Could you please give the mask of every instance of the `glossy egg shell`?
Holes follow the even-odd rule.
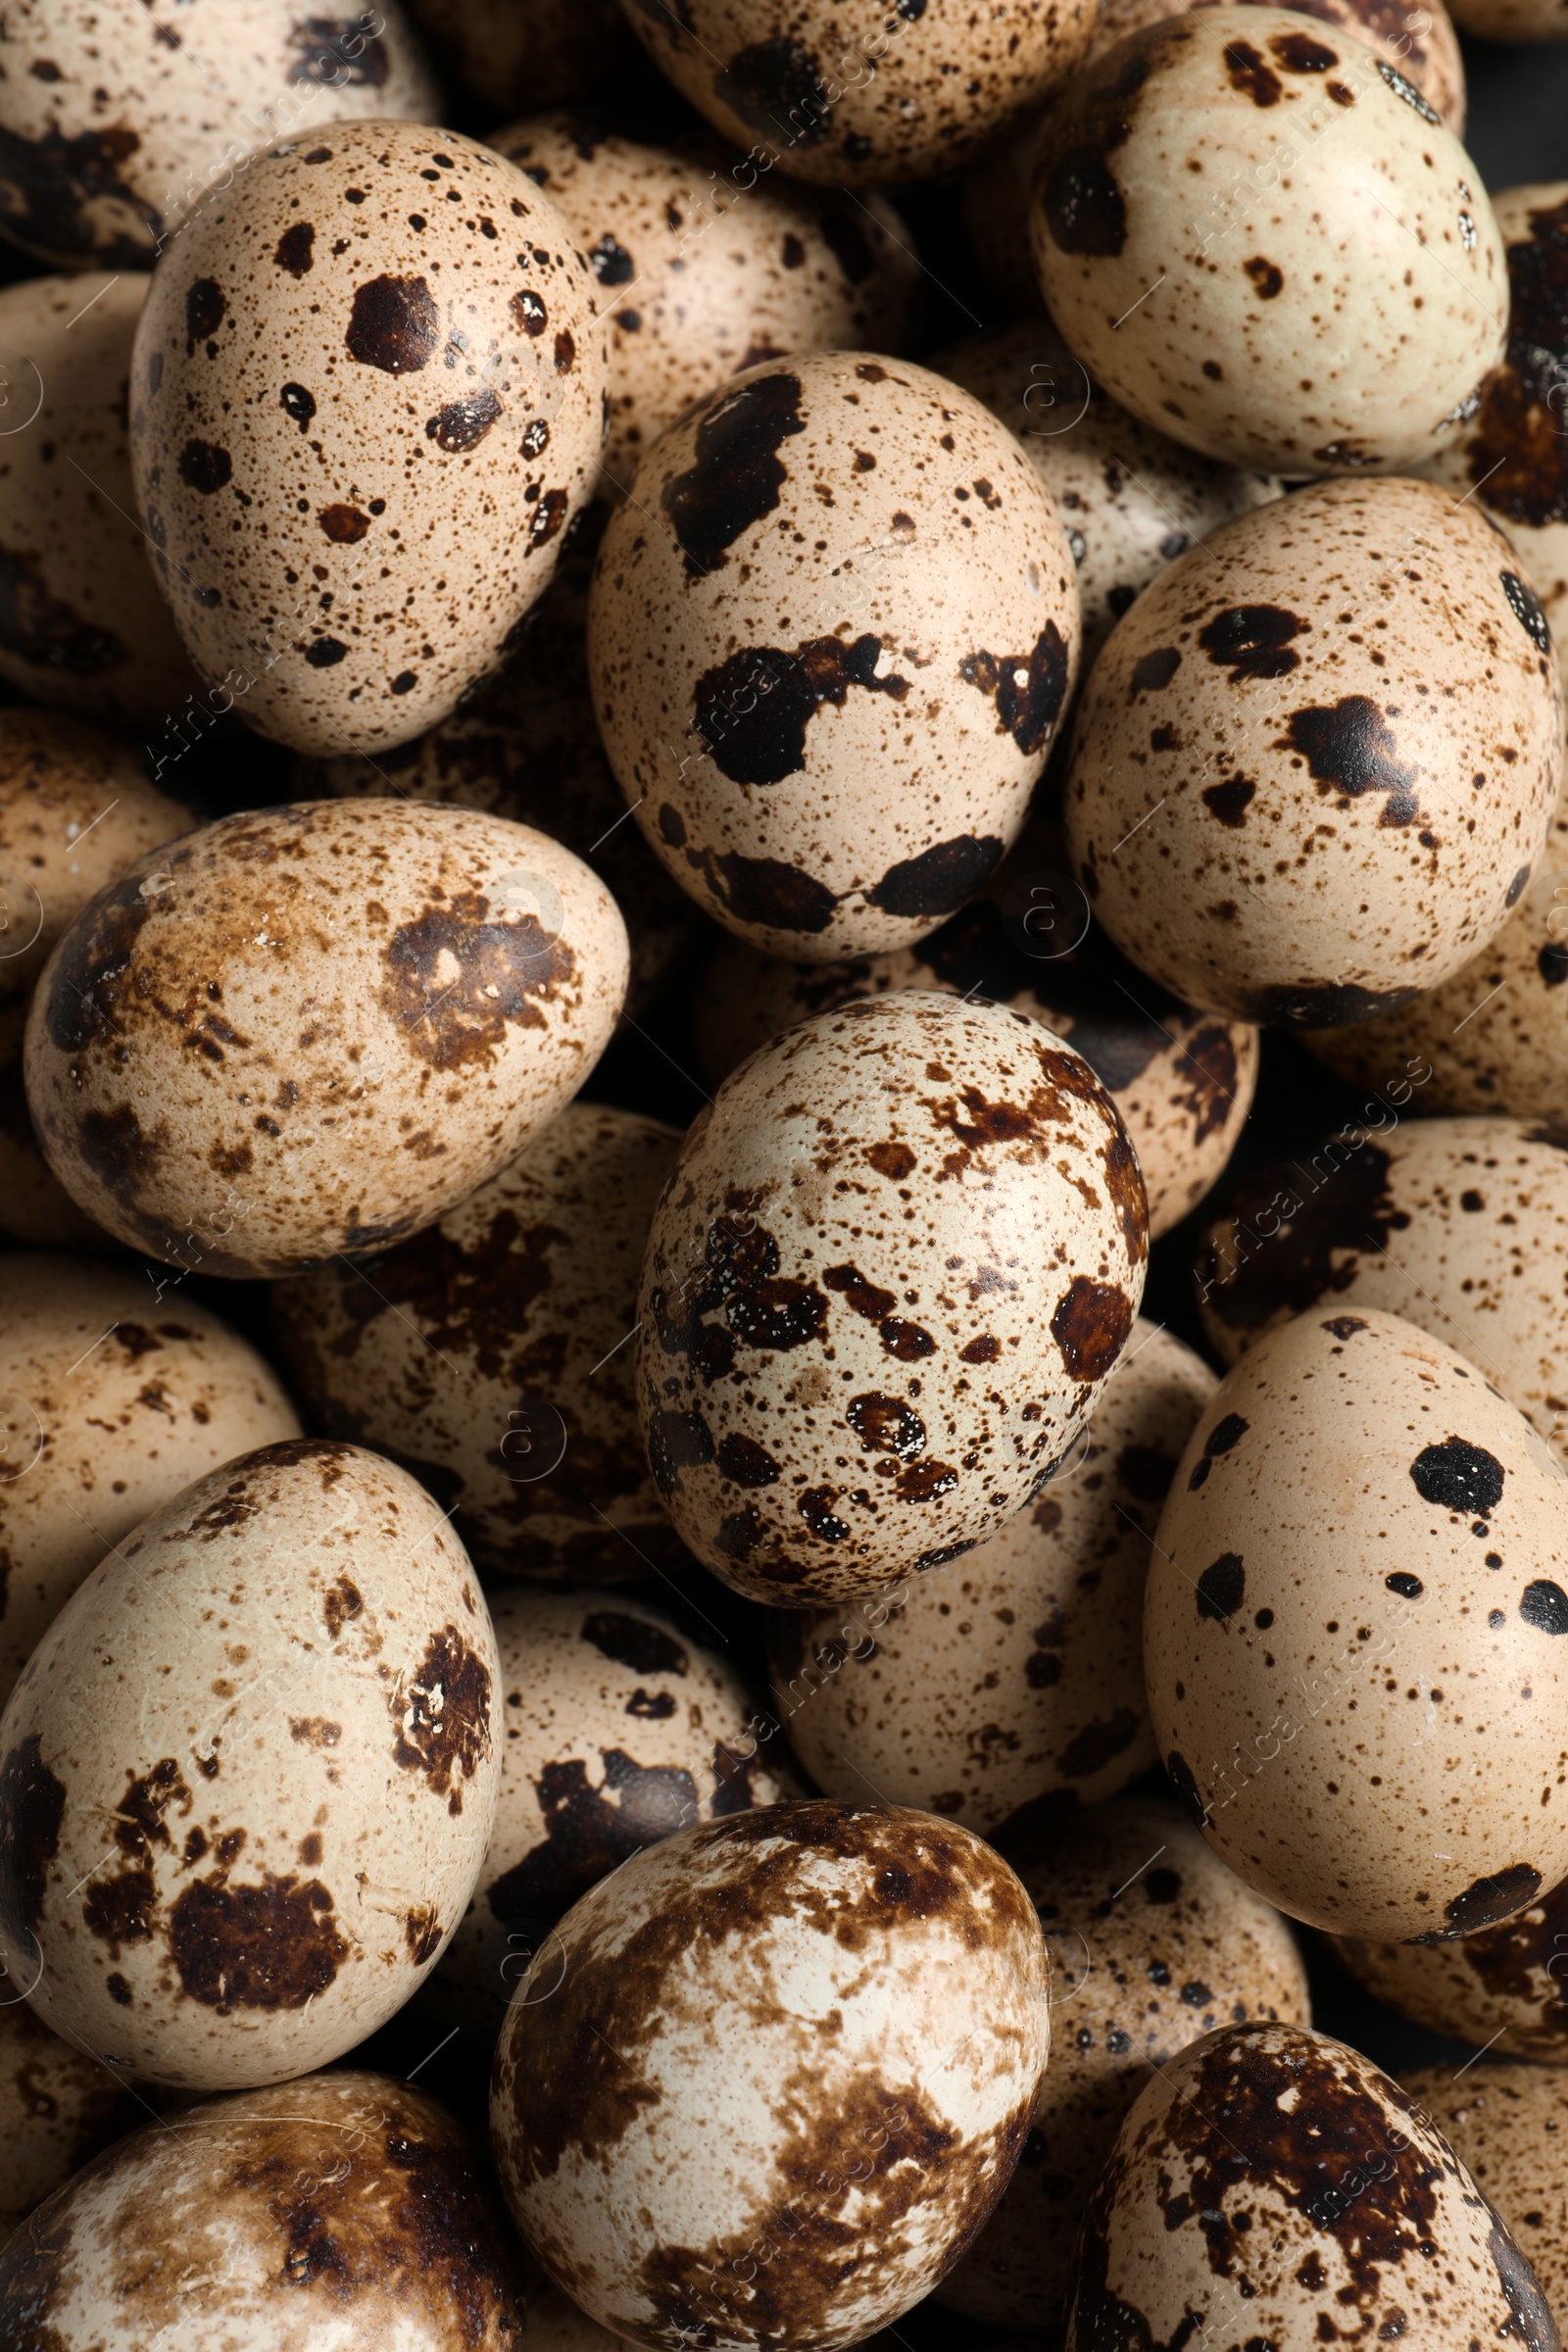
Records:
[[[101,2149],[146,2120],[149,2107],[122,2085],[96,2056],[50,2032],[33,2013],[19,1988],[8,1987],[8,2002],[0,2008],[0,2246],[29,2214]]]
[[[1400,0],[1316,0],[1298,11],[1340,34],[1351,34],[1368,45],[1421,93],[1458,139],[1464,136],[1466,109],[1465,66],[1451,17],[1442,0],[1421,0],[1420,8],[1406,8]],[[1084,61],[1090,67],[1129,33],[1150,23],[1178,13],[1166,0],[1102,0]],[[1234,0],[1197,0],[1198,6],[1230,5]],[[1246,33],[1245,18],[1236,29]]]
[[[1504,2223],[1533,2268],[1552,2313],[1568,2312],[1568,2258],[1557,2223],[1568,2197],[1568,2098],[1562,2078],[1551,2071],[1521,2064],[1494,2064],[1457,2078],[1448,2066],[1402,2073],[1401,2085],[1441,2132]]]
[[[1332,1937],[1332,1950],[1361,1984],[1388,2008],[1437,2033],[1485,2048],[1499,2058],[1524,2058],[1551,2068],[1568,2065],[1568,2005],[1562,1993],[1568,1971],[1568,1883],[1558,1884],[1505,1923],[1434,1947]]]

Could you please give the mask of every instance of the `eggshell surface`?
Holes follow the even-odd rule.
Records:
[[[1530,2263],[1552,2313],[1568,2310],[1568,2257],[1557,2225],[1568,2196],[1568,2100],[1561,2076],[1527,2065],[1491,2065],[1455,2080],[1451,2068],[1419,2069],[1401,2076],[1402,2086],[1438,2128],[1499,2215]]]
[[[1568,2001],[1564,2000],[1562,1953],[1568,1949],[1568,1885],[1558,1884],[1503,1924],[1435,1947],[1333,1937],[1333,1950],[1361,1985],[1389,2008],[1433,2031],[1488,2049],[1498,2058],[1523,2058],[1553,2068],[1568,2064]]]
[[[1339,34],[1349,34],[1364,42],[1416,88],[1458,139],[1464,136],[1466,106],[1465,69],[1452,19],[1443,0],[1420,0],[1420,6],[1404,6],[1401,0],[1312,0],[1312,5],[1298,10]],[[1178,13],[1163,0],[1102,0],[1084,61],[1089,67],[1140,26]],[[1199,7],[1237,4],[1237,0],[1196,0]]]
[[[577,1903],[515,1994],[503,2031],[492,2090],[492,2136],[503,2187],[527,2241],[550,2275],[593,2318],[639,2344],[674,2347],[696,2328],[716,2347],[786,2341],[806,2352],[850,2345],[920,2299],[991,2211],[1017,2158],[1045,2064],[1049,2030],[1044,1948],[1033,1908],[1009,1867],[968,1832],[897,1807],[815,1802],[775,1807],[686,1830],[642,1853]]]
[[[96,2057],[52,2034],[34,2015],[20,1991],[8,1987],[9,2000],[0,2010],[0,2246],[38,2205],[102,2148],[144,2121],[149,2110],[125,2090]]]
[[[244,1455],[197,1481],[152,1516],[75,1592],[35,1651],[0,1721],[0,1951],[42,2018],[133,2074],[194,2091],[276,2082],[328,2062],[372,2034],[414,1991],[460,1919],[488,1843],[499,1775],[496,1644],[466,1555],[429,1497],[407,1474],[362,1448],[299,1439]]]

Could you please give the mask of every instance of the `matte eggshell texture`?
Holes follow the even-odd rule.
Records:
[[[1440,446],[1502,351],[1508,297],[1501,238],[1474,164],[1418,89],[1360,41],[1284,9],[1249,9],[1245,19],[1207,8],[1145,25],[1075,81],[1047,128],[1032,218],[1035,255],[1047,307],[1087,368],[1122,405],[1205,456],[1294,476],[1421,464]]]
[[[1298,11],[1338,33],[1350,33],[1365,43],[1412,83],[1459,139],[1464,135],[1466,107],[1465,68],[1450,14],[1442,0],[1420,0],[1418,5],[1405,5],[1405,0],[1315,0]],[[1102,0],[1086,54],[1086,65],[1095,65],[1105,52],[1142,25],[1179,13],[1169,0]],[[1194,0],[1197,7],[1215,5],[1217,0]]]
[[[658,147],[606,131],[597,116],[561,113],[531,116],[494,134],[489,143],[522,169],[557,206],[593,268],[608,324],[610,420],[599,484],[601,496],[624,496],[644,451],[676,416],[726,377],[786,353],[832,347],[898,352],[909,346],[919,314],[920,268],[898,213],[879,195],[864,202],[776,179],[745,191],[727,179],[733,152],[722,144]]]
[[[1484,2066],[1456,2079],[1451,2067],[1410,2071],[1401,2077],[1402,2086],[1436,2125],[1503,2221],[1536,2273],[1551,2312],[1568,2312],[1568,2249],[1562,2236],[1561,2218],[1568,2203],[1568,2092],[1560,2075],[1524,2064]]]
[[[1074,2241],[1089,2196],[1127,2111],[1155,2068],[1223,2022],[1310,2022],[1305,1973],[1289,1930],[1276,1912],[1234,1877],[1169,1804],[1142,1799],[1098,1806],[1020,1870],[1036,1903],[1051,1954],[1053,2051],[1018,2170],[989,2225],[936,2292],[940,2302],[975,2322],[1035,2332],[1056,2352],[1071,2293]]]
[[[1568,1882],[1547,1889],[1537,1901],[1505,1923],[1445,1945],[1423,1946],[1333,1937],[1332,1949],[1361,1984],[1386,2006],[1436,2032],[1490,2049],[1494,2056],[1524,2058],[1556,2068],[1568,2064],[1568,2003],[1564,1997],[1568,1936]]]
[[[1156,1761],[1145,1696],[1141,1618],[1151,1535],[1188,1435],[1215,1381],[1198,1356],[1157,1327],[1138,1322],[1099,1400],[1084,1444],[1037,1498],[964,1558],[903,1582],[880,1599],[874,1631],[845,1622],[843,1609],[775,1614],[769,1634],[776,1708],[802,1763],[821,1789],[845,1798],[871,1788],[994,1836],[1023,1808],[1051,1800],[1095,1803],[1115,1793]]]
[[[1524,889],[1548,832],[1562,775],[1563,699],[1545,622],[1511,551],[1482,515],[1426,482],[1344,480],[1310,487],[1232,521],[1158,577],[1115,631],[1092,673],[1078,720],[1064,811],[1074,865],[1101,921],[1133,960],[1187,1001],[1243,1017],[1294,1026],[1343,1026],[1394,1007],[1457,971],[1494,935]]]
[[[899,1808],[816,1802],[771,1808],[684,1831],[639,1855],[582,1898],[539,1956],[507,2012],[492,2087],[492,2135],[503,2186],[531,2249],[583,2309],[634,2342],[674,2351],[697,2330],[718,2351],[785,2341],[800,2352],[837,2352],[906,2310],[929,2288],[991,2211],[1017,2159],[1045,2063],[1049,2032],[1045,1952],[1032,1906],[1008,1866],[970,1833]]]
[[[1142,1178],[1114,1106],[1084,1061],[1038,1022],[999,1007],[906,991],[815,1016],[751,1057],[693,1124],[652,1225],[640,1307],[639,1391],[649,1454],[677,1530],[698,1557],[738,1591],[791,1607],[872,1592],[990,1536],[1029,1499],[1074,1442],[1130,1334],[1143,1287],[1148,1229]]]
[[[1373,1307],[1406,1318],[1457,1350],[1528,1416],[1555,1450],[1568,1429],[1568,1342],[1561,1305],[1568,1293],[1568,1153],[1557,1134],[1511,1120],[1487,1117],[1413,1119],[1396,1125],[1389,1103],[1421,1103],[1406,1080],[1367,1105],[1367,1121],[1285,1162],[1256,1168],[1226,1200],[1226,1211],[1208,1226],[1200,1249],[1197,1275],[1206,1340],[1223,1363],[1234,1363],[1261,1333],[1320,1303],[1325,1314]]]
[[[0,46],[0,124],[5,152],[0,168],[0,211],[7,236],[45,262],[71,269],[144,269],[232,185],[244,186],[258,150],[292,132],[304,139],[346,117],[434,119],[441,101],[398,0],[379,0],[376,9],[310,17],[295,0],[9,0]]]
[[[8,2000],[0,2009],[0,2246],[33,2209],[101,2149],[145,2119],[148,2108],[120,2084],[99,2058],[48,2031],[22,1997],[8,1986]]]
[[[202,2103],[148,2125],[76,2177],[0,2255],[0,2334],[58,2352],[521,2352],[524,2319],[522,2265],[477,2150],[450,2114],[419,2088],[355,2069]]]
[[[1062,528],[1022,449],[975,399],[921,368],[835,351],[754,368],[670,428],[639,467],[634,495],[610,521],[590,599],[589,660],[596,708],[612,764],[652,844],[697,901],[728,927],[773,953],[820,962],[898,946],[932,930],[989,877],[1019,831],[1076,673],[1079,627],[1074,566]]]
[[[0,1405],[7,1441],[0,1489],[0,1705],[36,1643],[77,1585],[150,1513],[161,1508],[192,1481],[240,1453],[300,1435],[300,1423],[275,1374],[244,1340],[172,1283],[160,1298],[141,1270],[109,1269],[69,1257],[16,1252],[3,1259],[4,1315],[0,1317]]]
[[[1319,2352],[1325,2316],[1344,2337],[1446,2352],[1507,2338],[1534,2352],[1560,2352],[1558,2333],[1529,2266],[1449,2147],[1399,2087],[1355,2050],[1296,2025],[1222,2028],[1154,2075],[1126,2120],[1088,2211],[1067,2352],[1115,2341],[1172,2344],[1183,2340],[1267,2344],[1273,2352]]]
[[[1154,1538],[1144,1621],[1151,1713],[1169,1776],[1217,1852],[1255,1888],[1306,1923],[1362,1937],[1449,1939],[1507,1918],[1568,1873],[1568,1484],[1540,1437],[1471,1365],[1411,1324],[1374,1309],[1319,1310],[1263,1338],[1220,1385],[1189,1442]]]
[[[616,0],[533,0],[521,11],[514,0],[409,0],[410,12],[424,30],[441,64],[481,100],[487,115],[531,106],[552,106],[587,95],[612,75],[635,68],[636,50]]]
[[[285,142],[254,162],[234,193],[210,206],[166,254],[136,330],[129,423],[136,487],[161,582],[192,661],[258,731],[302,751],[334,755],[403,742],[444,715],[505,651],[509,633],[549,582],[564,526],[591,494],[601,441],[604,348],[591,272],[561,217],[525,175],[477,142],[445,131],[384,122],[331,124],[318,143]]]
[[[133,866],[67,931],[38,989],[27,1037],[27,1095],[52,1166],[81,1205],[128,1244],[190,1270],[235,1276],[288,1273],[407,1238],[500,1171],[578,1089],[606,1044],[625,992],[626,933],[612,897],[586,866],[543,834],[466,809],[385,801],[311,803],[229,816]]]
[[[77,1591],[35,1651],[0,1722],[0,1952],[45,2021],[137,2075],[194,2091],[275,2082],[330,2061],[371,2034],[414,1992],[460,1918],[488,1844],[499,1780],[497,1652],[485,1606],[463,1550],[428,1495],[405,1473],[364,1449],[302,1439],[244,1455],[198,1481],[154,1514]]]

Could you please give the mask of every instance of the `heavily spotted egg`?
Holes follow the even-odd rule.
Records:
[[[1466,2071],[1444,2065],[1403,2073],[1401,2085],[1450,2145],[1527,2257],[1553,2314],[1568,2313],[1568,2252],[1559,2221],[1568,2205],[1568,2094],[1560,2072],[1518,2063],[1490,2065]]]
[[[1568,2064],[1568,2006],[1562,1989],[1568,1974],[1568,1884],[1553,1886],[1505,1923],[1437,1946],[1332,1938],[1333,1950],[1358,1983],[1390,2009],[1437,2033],[1477,2045],[1502,2057],[1526,2058],[1556,2069]]]
[[[1443,0],[1421,0],[1420,7],[1406,7],[1396,0],[1314,0],[1298,9],[1335,32],[1353,36],[1371,48],[1435,109],[1457,139],[1464,137],[1466,89],[1463,58],[1450,15]],[[1102,0],[1085,58],[1086,67],[1096,65],[1104,53],[1142,25],[1179,13],[1167,0]],[[1198,7],[1234,4],[1234,0],[1195,0]],[[1232,30],[1246,33],[1248,19],[1233,22]]]

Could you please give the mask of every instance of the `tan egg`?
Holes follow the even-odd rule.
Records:
[[[632,823],[598,735],[587,675],[586,627],[588,586],[607,513],[599,504],[584,511],[564,538],[560,564],[504,664],[424,735],[379,753],[295,762],[294,797],[377,797],[388,792],[418,802],[449,801],[534,827],[552,836],[602,875],[626,920],[630,943],[629,1013],[636,1017],[702,929],[701,916]]]
[[[720,1819],[799,1793],[782,1746],[735,1668],[715,1652],[699,1647],[655,1608],[618,1592],[513,1591],[493,1595],[492,1610],[500,1658],[501,1778],[495,1829],[473,1896],[439,1970],[437,1984],[461,2001],[464,2020],[492,2030],[547,1933],[587,1889],[637,1852],[701,1821]]]
[[[514,113],[523,106],[551,106],[585,97],[612,74],[633,69],[637,54],[625,20],[614,0],[532,0],[524,11],[512,0],[410,0],[410,12],[419,24],[440,64],[482,102],[487,118],[499,112]]]
[[[0,1236],[29,1248],[117,1252],[118,1245],[81,1212],[49,1168],[34,1134],[25,1100],[23,1055],[27,1007],[26,999],[0,1004]]]
[[[437,721],[507,650],[510,633],[549,582],[564,527],[591,495],[602,430],[604,341],[591,272],[555,207],[512,164],[459,134],[385,122],[330,123],[318,141],[284,141],[252,163],[239,186],[192,221],[156,275],[134,340],[130,422],[135,486],[161,582],[196,669],[260,732],[303,752],[335,755],[404,742]]]
[[[195,1479],[254,1447],[299,1437],[300,1423],[276,1376],[250,1345],[172,1281],[55,1255],[15,1252],[4,1258],[5,1316],[0,1321],[0,1414],[6,1442],[0,1459],[0,1704],[4,1703],[30,1652],[73,1592],[104,1556]]]
[[[671,2352],[694,2335],[734,2348],[786,2342],[801,2352],[836,2352],[903,2314],[931,2287],[991,2212],[1016,2163],[1045,2065],[1049,2033],[1045,1948],[1032,1905],[1008,1865],[969,1832],[898,1807],[814,1801],[772,1807],[686,1830],[638,1855],[583,1896],[534,1961],[508,2009],[492,2082],[492,2137],[504,2191],[526,2240],[558,2287],[614,2333]]]
[[[626,933],[610,893],[567,850],[532,829],[458,808],[368,801],[303,804],[230,816],[137,863],[85,909],[62,940],[36,993],[27,1044],[27,1096],[52,1167],[81,1206],[122,1239],[171,1263],[227,1276],[280,1275],[386,1246],[429,1224],[500,1170],[581,1085],[609,1038],[625,992]]]
[[[981,400],[1021,442],[1064,525],[1077,569],[1086,668],[1136,597],[1167,564],[1229,518],[1278,496],[1280,485],[1269,478],[1204,460],[1148,425],[1097,389],[1049,322],[1040,319],[957,344],[937,358],[938,370]]]
[[[1408,80],[1437,112],[1457,139],[1464,136],[1466,90],[1463,60],[1451,16],[1441,0],[1312,0],[1298,11],[1338,33],[1354,35]],[[1168,0],[1102,0],[1087,51],[1085,64],[1092,66],[1130,32],[1178,13]],[[1197,7],[1215,5],[1217,0],[1194,0]]]
[[[1470,413],[1483,378],[1502,354],[1508,299],[1502,240],[1475,167],[1422,92],[1360,39],[1283,9],[1249,8],[1244,18],[1205,8],[1143,25],[1077,79],[1047,126],[1033,212],[1034,250],[1046,305],[1073,349],[1110,395],[1163,432],[1209,457],[1293,477],[1422,464]]]
[[[1449,2066],[1416,2070],[1401,2076],[1401,2085],[1442,2133],[1496,2212],[1530,2263],[1551,2311],[1568,2313],[1568,2250],[1562,2235],[1563,2215],[1568,2209],[1568,2101],[1560,2076],[1528,2065],[1489,2064],[1458,2074]]]
[[[498,1659],[488,1615],[462,1545],[415,1480],[368,1450],[309,1438],[261,1448],[208,1473],[143,1521],[75,1592],[34,1651],[0,1723],[0,1952],[43,2019],[136,2076],[194,2091],[276,2082],[331,2061],[376,2031],[414,1992],[461,1919],[489,1841],[499,1777]]]
[[[358,1268],[341,1259],[272,1292],[277,1348],[316,1428],[366,1443],[403,1463],[440,1499],[473,1555],[491,1571],[535,1577],[643,1577],[683,1557],[648,1466],[638,1422],[633,1345],[642,1258],[654,1210],[680,1145],[678,1130],[604,1104],[569,1103],[509,1166],[416,1237]]]
[[[20,1987],[7,1986],[7,2004],[0,2007],[0,2246],[33,2210],[86,2162],[148,2117],[148,2105],[131,2094],[97,2057],[47,2030],[28,2007]]]
[[[1429,2029],[1506,2057],[1529,2059],[1553,2068],[1568,2064],[1568,1884],[1554,1886],[1505,1923],[1436,1946],[1331,1938],[1332,1949],[1359,1983],[1386,2006]]]
[[[29,697],[76,713],[152,726],[177,712],[198,685],[163,599],[148,593],[146,541],[135,519],[126,415],[132,340],[149,282],[145,274],[126,273],[36,278],[0,290],[0,355],[10,387],[5,432],[0,437],[0,502],[5,514],[0,558],[8,616],[0,626],[0,675]]]
[[[1222,2027],[1155,2074],[1127,2117],[1088,2208],[1067,2352],[1109,2342],[1267,2344],[1272,2352],[1316,2352],[1328,2340],[1396,2341],[1436,2352],[1509,2338],[1532,2352],[1559,2352],[1559,2335],[1530,2266],[1448,2144],[1400,2088],[1358,2051],[1296,2024]]]
[[[1198,1356],[1157,1327],[1139,1321],[1097,1404],[1083,1444],[1040,1495],[962,1560],[906,1580],[854,1611],[775,1612],[769,1634],[775,1707],[804,1767],[825,1793],[848,1798],[871,1789],[1005,1840],[1023,1814],[1110,1798],[1157,1760],[1148,1719],[1141,1636],[1150,1541],[1186,1438],[1216,1382]]]
[[[753,368],[670,428],[638,470],[635,494],[611,518],[590,598],[589,660],[596,708],[612,764],[653,846],[699,904],[735,931],[773,953],[822,962],[904,944],[934,928],[988,879],[1019,832],[1076,673],[1080,623],[1073,562],[1059,521],[1020,446],[976,400],[921,368],[840,353],[816,353]]]
[[[1207,1341],[1223,1362],[1234,1363],[1262,1334],[1316,1305],[1329,1312],[1377,1308],[1416,1324],[1460,1353],[1531,1419],[1556,1452],[1568,1431],[1568,1358],[1561,1305],[1568,1289],[1568,1154],[1557,1133],[1497,1117],[1398,1119],[1398,1109],[1422,1105],[1422,1063],[1366,1104],[1365,1125],[1345,1130],[1289,1162],[1264,1163],[1233,1190],[1200,1242],[1196,1276]]]
[[[398,0],[380,0],[375,10],[309,17],[291,0],[12,0],[0,37],[0,213],[6,236],[46,263],[69,269],[143,270],[236,185],[245,189],[257,153],[283,136],[303,137],[348,117],[433,119],[441,102]]]
[[[1147,1259],[1146,1196],[1136,1160],[1113,1103],[1085,1061],[1039,1022],[1002,1007],[903,991],[813,1016],[751,1057],[691,1126],[651,1228],[639,1313],[639,1400],[651,1462],[678,1533],[701,1561],[739,1592],[791,1608],[872,1592],[967,1550],[1023,1508],[1066,1458],[1133,1329]]]
[[[973,2321],[1006,2328],[1039,2328],[1058,2346],[1072,2288],[1072,2256],[1079,2224],[1123,2118],[1151,2074],[1222,2022],[1310,2023],[1307,1979],[1289,1930],[1276,1912],[1232,1875],[1171,1805],[1145,1799],[1110,1803],[1065,1829],[1019,1873],[1038,1909],[1052,1961],[1052,2055],[1019,2167],[999,2208],[973,2247],[935,2291],[940,2302]]]
[[[1556,1644],[1568,1631],[1568,1484],[1540,1436],[1471,1364],[1410,1323],[1375,1309],[1319,1310],[1263,1337],[1221,1384],[1191,1437],[1158,1525],[1148,1581],[1144,1631],[1151,1713],[1169,1778],[1212,1846],[1250,1884],[1295,1917],[1343,1935],[1446,1942],[1509,1918],[1568,1873],[1568,1747],[1563,1732],[1568,1661]]]
[[[647,145],[605,129],[597,116],[536,114],[495,134],[490,142],[540,186],[562,214],[592,266],[608,324],[610,420],[599,485],[601,496],[624,497],[646,448],[693,403],[730,375],[787,353],[838,348],[899,352],[907,348],[918,322],[921,270],[902,219],[883,196],[862,201],[779,180],[744,192],[727,180],[732,152],[720,144],[684,147]]]
[[[1075,868],[1102,923],[1134,961],[1189,1003],[1285,1027],[1343,1027],[1401,1005],[1453,974],[1494,936],[1523,892],[1548,833],[1562,775],[1562,696],[1545,621],[1508,548],[1483,516],[1426,482],[1343,480],[1305,488],[1233,520],[1160,575],[1114,631],[1085,689],[1065,794],[1065,824]]]
[[[0,2255],[0,2332],[61,2352],[305,2352],[305,2347],[396,2347],[396,2352],[520,2352],[524,2328],[523,2268],[478,2149],[449,2112],[416,2086],[356,2069],[200,2103],[146,2126],[78,2174]]]

